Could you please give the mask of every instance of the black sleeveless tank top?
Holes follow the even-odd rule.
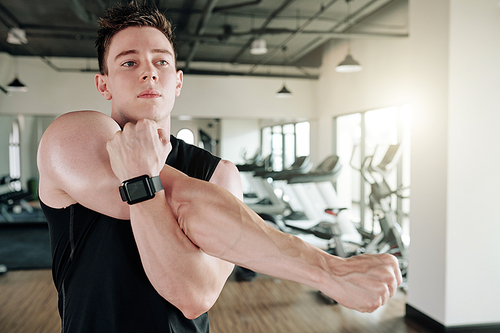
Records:
[[[181,312],[158,294],[149,281],[143,269],[132,231],[130,221],[118,220],[101,214],[76,204],[63,209],[55,209],[41,204],[49,226],[53,263],[52,272],[55,285],[59,295],[58,306],[62,322],[62,333],[88,333],[101,332],[105,333],[144,332],[150,333],[161,332],[208,332],[208,313],[204,314],[194,320],[186,319]],[[192,177],[209,181],[220,159],[209,152],[171,136],[172,150],[165,163]]]

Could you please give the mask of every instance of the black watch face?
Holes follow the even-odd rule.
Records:
[[[149,184],[146,183],[146,180],[143,179],[143,180],[127,184],[128,193],[129,193],[131,199],[141,198],[146,197],[151,195],[146,191],[146,188],[149,188]]]
[[[128,182],[125,186],[130,200],[128,203],[131,204],[137,203],[154,197],[154,194],[149,183],[147,176],[142,176]]]

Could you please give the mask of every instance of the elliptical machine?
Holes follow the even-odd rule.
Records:
[[[366,237],[368,236],[366,245],[362,249],[362,253],[389,253],[394,255],[398,258],[403,277],[405,277],[408,264],[408,247],[402,239],[402,227],[397,223],[395,211],[392,208],[392,196],[395,195],[401,198],[405,198],[401,192],[407,188],[391,189],[387,179],[389,175],[398,161],[401,155],[401,144],[395,144],[388,147],[383,158],[379,164],[374,165],[374,157],[378,147],[377,146],[373,155],[367,156],[359,168],[353,165],[353,159],[351,158],[351,167],[360,172],[364,180],[370,185],[371,191],[369,195],[369,205],[373,213],[373,222],[371,235],[363,230],[359,232]],[[375,235],[373,230],[375,223],[379,224],[381,231],[379,234]]]

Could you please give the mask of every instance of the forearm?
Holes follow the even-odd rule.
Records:
[[[267,224],[254,212],[228,192],[219,187],[187,178],[178,178],[177,181],[171,182],[166,194],[181,228],[191,241],[198,246],[205,252],[211,255],[262,273],[303,283],[317,287],[327,278],[327,266],[332,264],[328,261],[342,261],[342,259],[329,256],[324,252],[294,236],[280,232]],[[174,170],[166,170],[170,173],[169,180],[176,179]]]
[[[221,260],[208,255],[202,251],[189,240],[179,227],[165,198],[164,192],[160,190],[153,199],[134,205],[130,206],[130,215],[132,227],[144,269],[150,281],[157,291],[167,300],[182,311],[187,318],[195,318],[209,309],[216,301],[233,267],[230,263]]]

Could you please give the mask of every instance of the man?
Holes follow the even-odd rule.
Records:
[[[176,70],[175,55],[169,23],[157,10],[130,4],[110,10],[101,21],[97,45],[101,73],[95,76],[97,90],[112,103],[111,118],[97,112],[73,112],[59,117],[45,132],[39,147],[40,199],[50,227],[53,261],[53,276],[59,295],[59,308],[64,332],[208,332],[208,310],[216,301],[235,264],[264,273],[314,286],[344,305],[362,311],[373,311],[393,295],[401,279],[396,259],[390,255],[360,256],[346,260],[332,256],[290,235],[284,234],[270,227],[241,202],[241,187],[237,170],[232,163],[219,160],[206,152],[170,137],[170,113],[182,87],[182,72]]]

